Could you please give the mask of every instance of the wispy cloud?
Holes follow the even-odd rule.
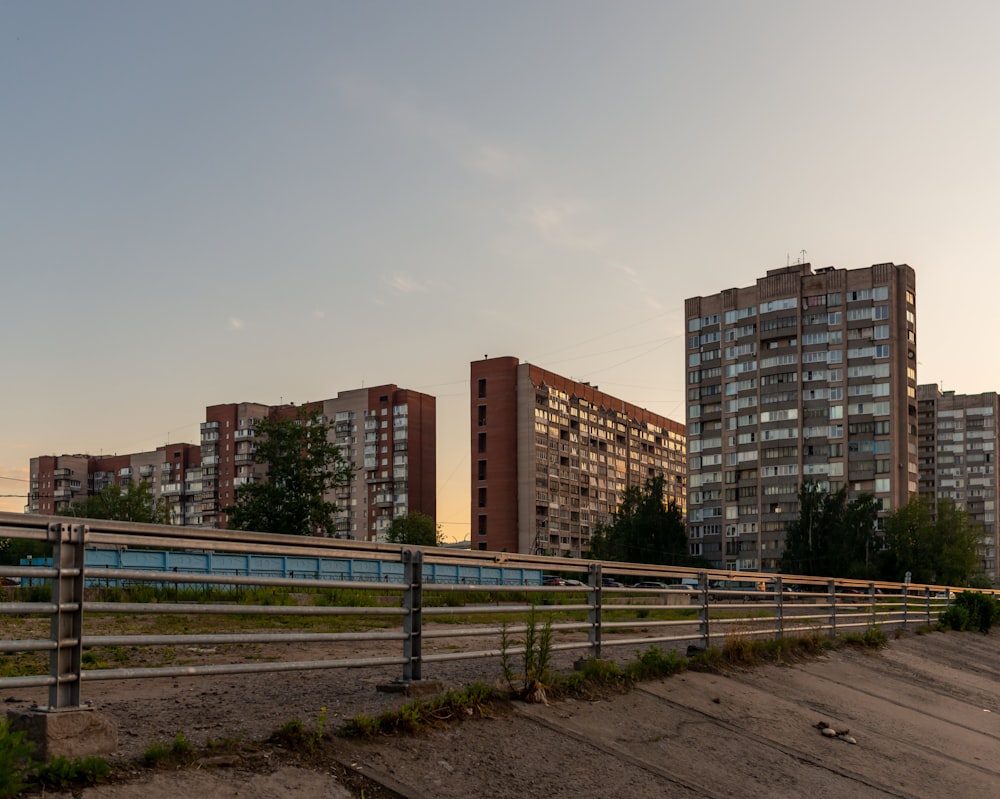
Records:
[[[241,331],[245,325],[244,320],[236,317],[230,317],[228,320],[228,326],[230,330],[235,331]]]
[[[584,219],[587,211],[582,204],[577,202],[565,202],[556,204],[533,205],[528,212],[530,224],[548,243],[572,250],[596,251],[605,243],[607,237]]]
[[[385,283],[398,292],[407,294],[427,291],[427,286],[409,275],[397,272],[391,276],[384,279]]]
[[[391,94],[380,87],[359,79],[341,78],[336,83],[343,96],[389,121],[406,134],[419,137],[431,143],[455,162],[470,171],[495,179],[510,178],[524,171],[525,161],[519,155],[471,129],[461,121],[446,114],[436,112],[414,99]]]
[[[576,199],[565,200],[574,193],[543,185],[544,168],[522,153],[497,141],[497,137],[478,131],[457,117],[433,108],[423,98],[397,93],[359,78],[340,78],[336,84],[342,96],[362,109],[392,125],[404,135],[424,140],[470,174],[495,182],[502,182],[521,195],[512,199],[513,206],[522,210],[516,215],[532,236],[541,238],[547,244],[572,251],[598,251],[608,247],[609,237],[601,228],[589,203]],[[399,291],[413,290],[396,285]]]
[[[663,304],[656,299],[656,293],[649,289],[640,272],[634,268],[622,263],[614,262],[608,262],[609,268],[623,276],[625,280],[636,288],[636,295],[643,304],[655,311],[660,312],[663,310]]]

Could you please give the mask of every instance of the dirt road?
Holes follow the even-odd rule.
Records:
[[[569,701],[545,705],[522,705],[496,719],[466,721],[418,737],[384,738],[368,743],[337,740],[335,758],[393,786],[408,797],[574,797],[674,797],[684,799],[699,797],[924,797],[942,799],[997,796],[1000,789],[1000,634],[933,633],[901,638],[879,652],[844,649],[810,662],[721,675],[689,673],[645,684],[627,694],[600,701]],[[359,672],[285,674],[258,679],[218,678],[105,687],[98,709],[120,720],[124,753],[132,756],[151,741],[183,731],[194,742],[227,734],[261,738],[294,715],[307,721],[326,706],[330,727],[356,712],[373,713],[402,699],[374,691],[377,681],[393,676]],[[82,792],[84,799],[163,799],[182,795],[224,797],[344,797],[354,795],[337,780],[332,768],[308,771],[277,764],[237,764],[222,768],[141,775],[135,782],[101,786]],[[825,737],[815,725],[822,721],[855,739]],[[469,673],[456,670],[449,679],[458,684]]]

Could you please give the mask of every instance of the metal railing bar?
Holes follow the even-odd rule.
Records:
[[[261,673],[313,670],[401,665],[405,663],[405,658],[398,656],[359,658],[336,660],[279,662],[244,664],[220,664],[180,667],[156,667],[132,669],[84,670],[81,678],[86,681],[126,680],[130,679]]]
[[[405,634],[401,632],[370,632],[368,633],[250,633],[155,635],[83,636],[83,645],[84,649],[100,647],[131,646],[208,645],[217,646],[263,643],[332,643],[356,641],[399,641],[405,639]]]
[[[51,651],[58,648],[57,643],[51,640],[33,639],[29,640],[6,640],[0,641],[0,652],[17,652],[40,651]]]
[[[58,607],[55,603],[3,602],[0,605],[0,614],[5,615],[27,615],[31,616],[44,615],[51,615],[58,611]]]
[[[369,606],[327,607],[323,606],[271,605],[233,605],[180,603],[176,604],[158,603],[126,603],[84,602],[84,612],[109,615],[124,614],[168,614],[274,616],[332,616],[343,615],[366,616],[406,616],[409,610],[396,606],[377,607]]]

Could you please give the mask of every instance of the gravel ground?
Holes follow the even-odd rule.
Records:
[[[996,795],[1000,769],[996,755],[1000,737],[1000,637],[950,633],[901,637],[879,652],[844,649],[809,662],[720,675],[691,673],[645,684],[627,694],[543,705],[516,705],[493,718],[468,720],[413,737],[383,737],[367,743],[336,738],[322,758],[298,763],[267,748],[217,768],[150,773],[137,770],[133,779],[72,794],[89,799],[163,799],[182,795],[230,797],[334,797],[362,795],[350,774],[363,773],[396,790],[381,793],[368,784],[364,796],[483,797],[689,797],[932,797],[942,799]],[[120,724],[119,763],[135,759],[153,741],[171,739],[180,731],[195,744],[232,737],[260,741],[291,718],[313,724],[325,706],[329,729],[360,712],[371,716],[408,700],[403,695],[375,690],[400,676],[397,668],[291,672],[282,674],[85,684],[85,698]],[[435,663],[433,676],[450,686],[500,678],[498,661]],[[820,720],[851,734],[858,744],[823,737],[815,726]],[[6,701],[25,705],[36,697],[18,691]],[[560,668],[569,668],[572,655],[560,653]]]

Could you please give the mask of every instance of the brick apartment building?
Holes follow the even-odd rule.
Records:
[[[936,383],[918,386],[918,452],[920,473],[919,492],[929,500],[934,511],[941,499],[952,499],[958,507],[968,512],[970,521],[983,527],[980,550],[980,566],[991,582],[996,583],[1000,568],[998,561],[998,542],[1000,538],[996,510],[997,485],[996,460],[1000,447],[1000,430],[996,421],[1000,418],[1000,399],[996,392],[967,395],[950,391],[942,392]]]
[[[318,413],[323,421],[332,423],[335,440],[347,461],[356,467],[349,485],[333,490],[327,498],[341,509],[336,518],[336,536],[364,540],[381,540],[393,518],[415,510],[436,519],[436,398],[392,385],[383,386],[340,392],[338,397],[299,405],[272,406],[256,403],[219,404],[206,407],[200,445],[182,444],[162,447],[153,452],[102,458],[86,455],[42,456],[31,460],[31,488],[25,513],[51,514],[111,484],[125,485],[132,480],[149,480],[155,496],[167,499],[174,524],[210,527],[226,527],[225,508],[234,504],[239,486],[264,478],[267,469],[255,458],[254,423],[263,417],[292,416],[300,410]]]
[[[847,485],[850,497],[871,492],[885,513],[903,506],[918,488],[915,275],[910,266],[887,263],[854,270],[827,267],[813,271],[809,263],[770,270],[753,285],[686,300],[688,522],[691,553],[702,555],[719,569],[775,571],[778,567],[787,521],[798,512],[797,493],[802,482],[812,480],[833,491]]]
[[[52,515],[68,508],[71,503],[102,492],[107,486],[116,485],[125,488],[131,483],[140,481],[149,482],[154,496],[165,500],[170,511],[172,523],[179,525],[199,524],[200,514],[188,488],[200,475],[201,448],[197,445],[180,443],[165,446],[149,452],[107,456],[73,455],[41,456],[30,459],[30,480],[28,500],[23,512],[33,514]]]
[[[389,384],[375,387],[341,392],[334,398],[297,405],[270,406],[248,403],[209,406],[206,410],[206,422],[202,424],[203,504],[204,524],[225,527],[224,509],[234,503],[239,486],[263,478],[266,470],[255,459],[254,422],[266,416],[293,416],[301,411],[318,413],[323,422],[332,424],[335,441],[347,461],[356,467],[350,484],[333,490],[327,498],[341,509],[336,518],[336,536],[361,540],[382,540],[393,518],[415,511],[436,518],[436,398]]]
[[[661,474],[666,478],[666,499],[674,499],[683,511],[685,498],[685,429],[681,424],[600,391],[595,385],[574,381],[511,357],[500,357],[471,362],[471,505],[473,549],[556,555],[580,556],[588,551],[591,534],[598,523],[609,522],[628,486],[640,486],[650,477]]]

